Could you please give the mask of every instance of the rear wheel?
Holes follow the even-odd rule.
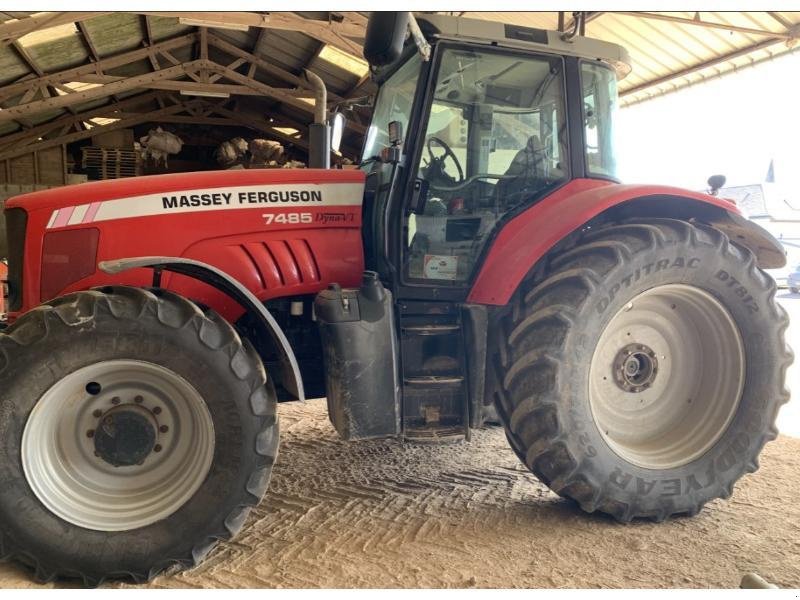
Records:
[[[789,319],[774,300],[776,284],[756,267],[754,256],[711,228],[669,219],[603,227],[587,232],[575,246],[551,257],[520,289],[509,310],[500,317],[495,343],[495,400],[513,449],[534,474],[559,494],[575,499],[585,511],[601,510],[624,522],[640,516],[660,520],[676,513],[694,514],[710,499],[730,496],[734,483],[745,473],[757,470],[757,457],[764,443],[777,435],[774,423],[780,405],[789,398],[782,381],[792,357],[782,338]]]
[[[62,576],[80,577],[91,586],[106,578],[128,576],[142,582],[169,567],[189,567],[200,561],[218,540],[235,536],[251,508],[263,497],[278,448],[274,390],[255,351],[224,320],[169,292],[117,287],[69,295],[32,310],[0,336],[0,481],[0,554],[31,564],[41,580]]]

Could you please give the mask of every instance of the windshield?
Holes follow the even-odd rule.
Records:
[[[393,121],[397,121],[401,123],[404,133],[408,131],[408,124],[416,91],[421,62],[419,55],[415,54],[382,85],[374,107],[372,121],[368,128],[362,161],[378,155],[382,149],[388,147],[389,143],[388,124]]]
[[[586,147],[586,161],[587,169],[590,174],[616,178],[617,174],[617,165],[615,149],[615,141],[616,135],[615,124],[618,100],[616,75],[613,70],[601,64],[583,62],[581,66],[581,73],[584,99],[584,116]]]

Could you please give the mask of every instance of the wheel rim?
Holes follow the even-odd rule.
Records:
[[[617,313],[604,329],[593,355],[590,370],[589,395],[592,412],[598,429],[612,450],[627,461],[647,469],[668,469],[688,464],[707,452],[722,436],[736,413],[741,397],[745,375],[744,347],[740,333],[730,313],[716,298],[696,287],[680,284],[671,284],[650,289],[637,296]]]
[[[89,529],[105,531],[123,531],[143,527],[168,517],[188,501],[208,475],[214,456],[214,430],[212,418],[202,397],[192,385],[171,370],[148,362],[129,360],[112,360],[84,367],[62,378],[43,395],[29,416],[22,438],[22,462],[27,481],[38,498],[49,510],[67,522]]]

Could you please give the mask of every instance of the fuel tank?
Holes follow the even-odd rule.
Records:
[[[146,256],[186,257],[211,264],[239,280],[261,300],[315,294],[333,282],[352,287],[359,283],[363,269],[361,225],[364,174],[358,170],[266,169],[185,173],[88,183],[36,192],[9,199],[5,212],[15,211],[8,227],[9,253],[10,320],[42,302],[69,292],[112,283],[139,286],[151,285],[152,272],[142,269],[110,277],[96,269],[99,261]],[[221,293],[200,282],[175,274],[164,274],[163,286],[212,308],[233,322],[242,314],[241,308]]]

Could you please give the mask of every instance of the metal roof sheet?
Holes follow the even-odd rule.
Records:
[[[656,13],[588,12],[585,35],[625,46],[631,57],[632,71],[620,84],[623,105],[630,105],[793,51],[800,31],[800,12],[662,12]],[[19,82],[36,79],[38,71],[46,75],[79,65],[93,64],[96,55],[103,60],[201,30],[196,26],[183,24],[175,13],[52,13],[0,12],[0,28],[13,29],[15,34],[4,37],[0,46],[0,99],[3,108],[12,108],[22,100],[41,102],[44,96],[26,94]],[[212,20],[229,14],[234,23],[249,23],[245,31],[209,25],[208,32],[274,66],[277,73],[259,68],[253,76],[257,82],[290,91],[304,79],[304,70],[310,68],[322,78],[331,93],[344,96],[374,91],[373,83],[319,55],[327,43],[355,55],[367,20],[364,14],[323,12],[303,13],[238,13],[196,13]],[[162,69],[198,59],[198,48],[196,44],[173,49],[166,55],[145,57],[103,70],[105,76],[136,77],[152,73],[156,64]],[[43,106],[41,111],[16,120],[0,122],[0,138],[25,127],[105,104],[109,99],[94,97],[78,98],[68,107]],[[465,12],[461,16],[505,22],[523,26],[553,30],[558,28],[559,12]],[[273,98],[251,95],[238,97],[262,115],[280,115],[301,124],[310,122],[312,113]],[[214,46],[209,46],[208,59],[225,66],[236,60]],[[285,28],[287,18],[309,18],[307,29]],[[146,86],[113,94],[119,99],[146,92]],[[235,67],[238,75],[248,76],[248,63],[239,61]],[[15,84],[14,93],[3,94],[4,87]],[[563,21],[570,23],[573,13],[563,13]],[[347,39],[335,30],[337,26],[345,28]],[[81,25],[70,27],[73,14]],[[55,99],[57,91],[51,86],[48,93]],[[158,111],[159,105],[152,102],[148,105]],[[218,83],[231,82],[223,77]]]
[[[646,100],[759,62],[793,50],[800,34],[800,12],[623,12],[593,13],[585,27],[585,35],[618,44],[628,49],[632,63],[632,72],[619,84],[623,106]],[[556,29],[558,25],[558,12],[465,12],[461,16],[515,23],[523,26],[546,29]]]

